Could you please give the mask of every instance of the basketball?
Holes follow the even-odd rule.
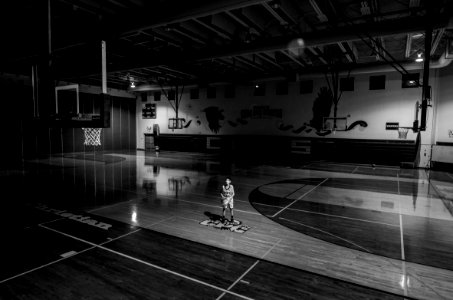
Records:
[[[287,47],[289,52],[295,56],[302,56],[304,55],[305,43],[303,39],[302,38],[298,38],[289,42],[288,46]]]

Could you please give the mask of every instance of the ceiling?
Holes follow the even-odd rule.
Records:
[[[127,89],[132,80],[137,85],[206,85],[219,82],[240,83],[275,78],[294,79],[296,74],[307,74],[329,70],[346,70],[392,64],[402,72],[400,66],[414,60],[419,52],[424,54],[426,29],[432,29],[431,60],[438,60],[445,52],[447,39],[452,38],[453,1],[391,0],[226,0],[219,1],[205,0],[180,1],[165,0],[19,0],[4,4],[0,17],[4,46],[0,50],[0,71],[28,73],[32,64],[47,65],[50,57],[50,76],[58,80],[97,85],[101,85],[101,40],[106,40],[108,87]]]

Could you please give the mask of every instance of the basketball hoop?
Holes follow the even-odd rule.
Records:
[[[407,128],[399,127],[398,130],[398,138],[401,139],[407,139],[407,134],[409,129]]]
[[[102,128],[82,128],[84,132],[84,139],[85,137],[84,144],[86,146],[100,146],[101,144],[101,138],[100,140]]]

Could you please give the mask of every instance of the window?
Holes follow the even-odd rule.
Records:
[[[370,76],[369,79],[369,90],[378,90],[385,89],[385,84],[386,76],[384,75],[380,75],[378,76]]]
[[[276,95],[288,95],[288,82],[284,81],[282,82],[278,82],[276,85]]]
[[[235,96],[235,86],[233,85],[228,85],[226,86],[225,87],[225,98],[234,98]]]
[[[263,84],[256,84],[254,88],[254,96],[264,96],[265,94],[265,85]]]
[[[354,77],[351,77],[347,78],[341,78],[340,81],[340,91],[354,91]]]
[[[195,89],[191,89],[190,92],[190,99],[199,99],[199,89],[197,88]]]
[[[175,100],[176,96],[175,94],[175,90],[169,90],[168,93],[168,100]]]
[[[313,91],[313,80],[305,80],[300,82],[300,94],[311,94]]]
[[[161,92],[159,91],[155,91],[154,94],[154,101],[160,101],[161,99]]]
[[[210,99],[216,98],[216,87],[208,87],[207,90],[207,98]]]

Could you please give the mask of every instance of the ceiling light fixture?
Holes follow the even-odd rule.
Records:
[[[424,60],[422,56],[422,53],[418,53],[417,56],[418,57],[414,60],[417,62],[423,62]]]

